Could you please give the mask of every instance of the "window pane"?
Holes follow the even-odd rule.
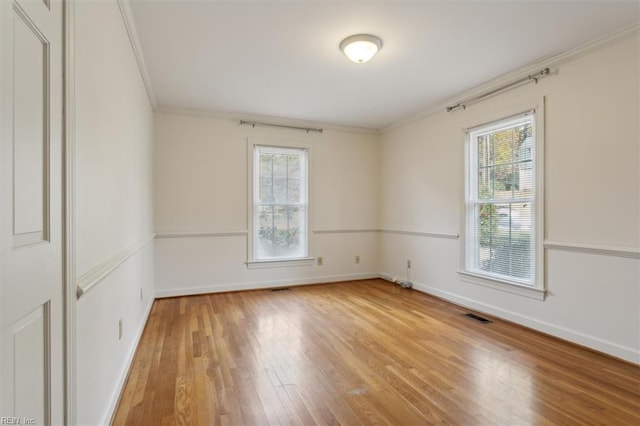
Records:
[[[520,135],[521,142],[519,144],[516,157],[517,163],[513,166],[517,170],[518,178],[518,186],[514,195],[514,197],[521,198],[533,197],[533,138],[527,135],[531,133],[531,126],[528,126],[521,129],[523,131]]]
[[[516,151],[515,152],[515,162],[524,162],[533,160],[533,141],[532,137],[527,137],[520,142]]]
[[[274,206],[274,242],[276,243],[281,242],[284,237],[282,233],[288,231],[288,216],[286,213],[286,207],[278,206]]]
[[[288,158],[288,176],[289,178],[298,179],[300,178],[300,173],[301,167],[300,163],[301,161],[301,157],[299,156],[289,155]]]
[[[301,203],[300,194],[300,180],[296,179],[288,179],[288,190],[287,203]]]
[[[510,203],[510,220],[512,232],[526,232],[530,234],[532,230],[533,219],[531,207],[531,203]]]
[[[259,159],[259,177],[264,178],[270,178],[272,175],[272,170],[273,154],[267,154],[261,153]]]
[[[507,165],[496,166],[494,172],[494,198],[499,199],[508,199],[513,197],[513,190],[518,185],[517,177],[512,164],[505,164]]]
[[[490,199],[494,198],[494,193],[493,189],[494,185],[493,177],[494,173],[494,167],[487,167],[479,169],[478,174],[478,192],[477,197],[481,200],[486,199]]]
[[[533,171],[531,162],[526,162],[522,163],[514,164],[514,168],[517,170],[516,175],[517,180],[517,184],[514,189],[514,198],[532,198],[534,194],[533,193]]]
[[[273,177],[286,178],[287,176],[287,165],[288,161],[287,160],[288,156],[284,154],[277,154],[273,156]]]
[[[259,183],[259,197],[260,203],[269,203],[274,201],[273,194],[273,179],[267,178],[260,178]]]
[[[478,148],[477,154],[479,167],[488,166],[493,164],[493,144],[489,140],[488,136],[484,135],[477,138]]]
[[[491,204],[480,204],[475,206],[474,211],[474,226],[475,232],[472,233],[473,237],[473,263],[475,268],[488,271],[490,266],[492,239],[495,233],[496,219],[495,207]]]
[[[516,161],[525,159],[532,160],[533,136],[533,127],[531,121],[523,125],[515,127],[514,132],[515,130],[514,140],[515,146],[515,150],[514,154],[517,155]],[[524,148],[528,148],[528,155],[527,155],[527,150]]]
[[[258,218],[257,241],[256,245],[257,249],[257,257],[263,258],[266,257],[271,257],[272,250],[273,230],[274,229],[273,222],[273,207],[269,206],[258,206]]]
[[[498,218],[495,205],[491,204],[480,204],[476,212],[477,230],[479,233],[479,238],[478,242],[481,247],[489,247],[497,226]]]
[[[287,178],[273,178],[273,184],[274,202],[279,203],[287,203]]]
[[[489,134],[489,139],[493,141],[494,145],[494,152],[495,164],[500,164],[511,163],[513,160],[513,134],[514,136],[513,128]]]

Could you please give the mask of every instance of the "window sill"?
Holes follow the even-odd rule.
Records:
[[[511,293],[543,301],[545,300],[546,290],[543,289],[526,286],[519,283],[486,276],[466,271],[457,271],[462,281]]]
[[[284,259],[254,260],[245,262],[247,266],[247,269],[254,269],[271,268],[286,267],[305,266],[309,266],[314,264],[315,258],[311,257],[304,257],[306,258]]]

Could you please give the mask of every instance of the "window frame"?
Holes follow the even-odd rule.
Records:
[[[313,265],[314,259],[311,254],[312,248],[311,240],[312,220],[311,206],[312,192],[311,182],[312,178],[312,154],[310,145],[297,142],[278,139],[248,138],[247,143],[248,194],[247,213],[248,230],[247,247],[247,259],[246,264],[248,269]],[[256,211],[255,194],[258,189],[256,181],[256,167],[258,163],[256,153],[258,147],[269,147],[277,149],[304,150],[306,159],[306,205],[305,212],[306,226],[305,239],[306,253],[303,257],[269,258],[256,258]]]
[[[496,114],[484,120],[464,128],[464,190],[462,224],[463,234],[461,239],[461,263],[458,273],[462,281],[544,301],[546,295],[544,275],[545,268],[544,259],[544,97],[536,106],[500,114]],[[470,257],[473,250],[470,232],[470,216],[473,215],[475,203],[471,201],[471,191],[477,189],[477,185],[472,187],[473,177],[471,171],[477,171],[477,165],[472,169],[471,159],[472,142],[471,137],[473,133],[494,131],[527,114],[533,115],[533,131],[534,145],[532,155],[534,178],[533,176],[534,187],[532,205],[532,236],[533,240],[531,258],[533,263],[532,272],[532,286],[519,280],[485,273],[468,268]]]

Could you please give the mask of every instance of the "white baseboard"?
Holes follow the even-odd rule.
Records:
[[[101,424],[106,425],[112,424],[113,417],[120,397],[124,389],[124,386],[131,368],[135,354],[140,342],[144,329],[146,325],[155,299],[150,299],[144,315],[141,321],[126,359],[124,368],[116,383],[115,389],[110,400],[105,416]]]
[[[516,323],[524,326],[598,351],[636,364],[640,364],[640,351],[611,342],[607,341],[559,326],[542,321],[494,306],[476,301],[459,295],[435,288],[424,284],[413,282],[413,288],[417,290],[443,299],[451,302],[457,305],[472,309],[479,312],[484,313]],[[380,273],[378,277],[388,280],[391,276],[385,273]]]
[[[307,278],[300,278],[268,281],[241,283],[219,284],[198,287],[167,289],[169,290],[156,290],[155,298],[161,298],[223,292],[247,290],[252,290],[281,287],[291,285],[303,285],[336,282],[379,278],[381,274],[375,273],[360,273],[356,274],[334,275]]]
[[[394,284],[397,278],[391,275],[392,274],[383,273],[379,273],[379,278],[381,278]]]

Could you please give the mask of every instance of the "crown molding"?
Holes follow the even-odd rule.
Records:
[[[131,0],[116,0],[121,13],[126,29],[129,40],[145,87],[150,104],[154,110],[157,108],[157,101],[151,83],[142,48],[136,27],[131,4]]]
[[[178,108],[166,107],[157,107],[154,112],[161,114],[176,115],[195,117],[226,119],[238,122],[241,120],[250,121],[259,121],[271,124],[278,125],[304,127],[319,127],[328,130],[362,134],[369,134],[376,135],[380,133],[380,129],[374,129],[359,127],[338,125],[330,123],[272,116],[264,115],[250,114],[239,112],[219,112],[203,109]]]
[[[540,69],[557,67],[559,65],[586,55],[595,51],[609,46],[633,37],[640,34],[640,26],[636,24],[618,30],[574,48],[565,51],[559,54],[553,55],[507,73],[486,82],[469,90],[448,98],[433,107],[414,115],[398,121],[379,130],[381,134],[442,111],[446,111],[447,106],[458,103],[461,100],[472,98],[495,89],[513,80],[523,78]]]

